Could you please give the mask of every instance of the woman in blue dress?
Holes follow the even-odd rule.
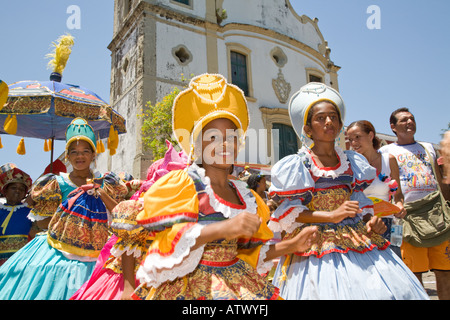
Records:
[[[269,225],[272,231],[284,234],[284,239],[290,239],[308,225],[318,225],[319,240],[307,252],[299,252],[285,256],[280,260],[274,275],[273,282],[280,290],[281,297],[288,300],[302,299],[428,299],[428,295],[416,278],[401,260],[389,247],[389,243],[381,235],[386,229],[380,218],[373,215],[373,202],[364,195],[363,191],[375,178],[376,172],[363,156],[353,151],[344,151],[335,144],[342,130],[345,110],[342,98],[335,90],[320,83],[309,83],[294,94],[289,103],[289,112],[292,124],[296,132],[301,138],[303,146],[298,153],[284,158],[273,167],[270,194],[281,203],[272,216]]]
[[[101,177],[91,172],[90,165],[95,160],[96,140],[94,131],[84,119],[76,118],[68,127],[66,133],[66,155],[73,169],[69,174],[63,173],[59,175],[47,174],[38,179],[33,186],[30,194],[32,210],[29,215],[30,219],[37,222],[39,226],[48,231],[38,235],[4,264],[0,269],[0,300],[64,300],[70,298],[90,276],[94,268],[98,255],[109,238],[108,221],[108,213],[128,192],[127,187],[117,175],[109,173]]]

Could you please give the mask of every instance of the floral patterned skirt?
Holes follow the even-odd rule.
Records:
[[[380,235],[373,232],[369,233],[367,232],[366,223],[358,218],[351,219],[349,218],[338,224],[315,224],[318,228],[318,241],[307,251],[294,254],[301,256],[307,256],[314,255],[320,258],[329,253],[333,252],[346,253],[349,251],[353,251],[361,253],[373,250],[375,248],[382,250],[388,248],[390,243]],[[291,233],[286,235],[284,239],[294,238],[300,231],[308,225],[303,225],[302,227],[298,228]]]
[[[410,300],[428,299],[426,292],[416,277],[396,254],[389,247],[389,243],[380,235],[373,233],[368,233],[364,222],[357,218],[349,218],[338,224],[318,224],[319,237],[318,242],[305,252],[292,254],[281,258],[273,277],[273,282],[280,290],[280,294],[283,299],[290,300],[324,299],[329,300],[382,300],[387,299]],[[285,237],[294,237],[305,225]]]
[[[145,284],[138,287],[134,293],[133,299],[166,300],[268,300],[279,299],[278,289],[271,284],[266,278],[258,274],[254,268],[242,260],[237,258],[227,262],[214,262],[202,260],[196,269],[191,273],[182,278],[178,278],[173,281],[164,283],[157,288],[147,288]]]

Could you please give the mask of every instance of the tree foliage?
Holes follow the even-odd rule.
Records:
[[[167,152],[166,140],[170,141],[175,147],[178,143],[172,137],[172,106],[174,100],[180,91],[180,88],[174,87],[171,92],[160,101],[159,101],[154,105],[149,101],[147,102],[142,114],[138,116],[143,118],[143,122],[141,132],[144,149],[149,150],[152,152],[154,159],[159,159],[164,157],[166,150]]]

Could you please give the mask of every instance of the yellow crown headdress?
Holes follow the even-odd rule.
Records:
[[[243,91],[235,85],[228,83],[226,79],[221,75],[217,74],[203,74],[192,79],[187,89],[178,94],[173,103],[173,132],[179,144],[187,154],[192,154],[193,145],[203,127],[213,120],[220,118],[225,118],[231,120],[242,134],[241,139],[242,142],[249,125],[249,119],[247,103]]]

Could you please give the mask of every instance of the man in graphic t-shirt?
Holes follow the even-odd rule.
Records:
[[[442,183],[442,175],[436,161],[436,153],[432,145],[428,143],[424,143],[420,144],[415,141],[416,125],[415,118],[407,108],[401,108],[396,110],[391,114],[390,121],[391,128],[398,138],[397,143],[393,143],[385,146],[380,149],[381,152],[387,152],[395,156],[400,170],[400,182],[404,197],[405,204],[406,203],[420,199],[438,189],[438,183],[440,184],[443,194],[446,199],[450,199],[449,194],[449,186]],[[439,299],[450,300],[450,239],[434,247],[416,247],[404,241],[401,247],[402,257],[405,263],[415,274],[422,282],[422,273],[432,270],[436,276],[437,288]],[[435,176],[433,173],[432,164],[433,162],[437,171]],[[426,147],[432,158],[431,160],[422,146]]]

